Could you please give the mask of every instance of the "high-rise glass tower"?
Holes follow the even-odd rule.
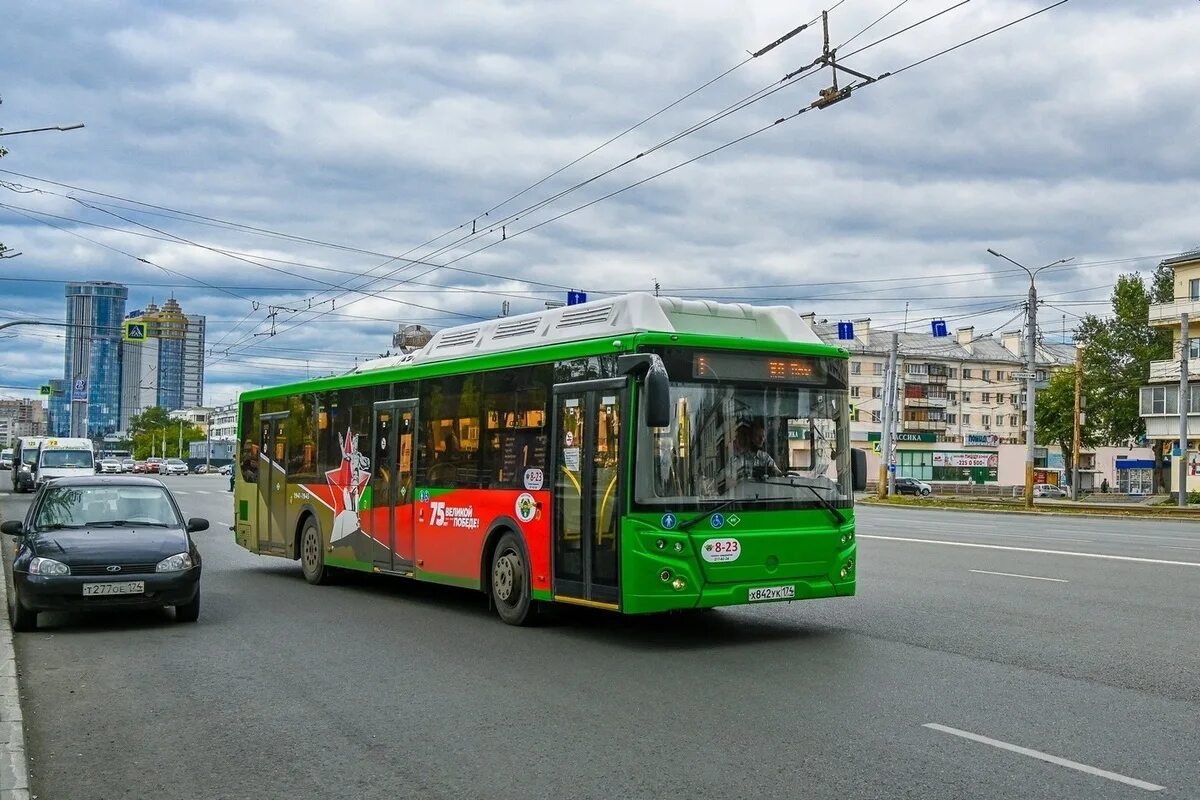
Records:
[[[187,330],[187,319],[175,298],[169,298],[163,305],[156,317],[157,325],[151,326],[152,334],[159,338],[158,370],[158,400],[157,405],[169,411],[184,408],[184,352]]]
[[[187,325],[183,356],[183,408],[191,408],[203,406],[204,376],[204,361],[206,317],[202,315],[186,315]]]
[[[123,285],[108,281],[68,282],[65,287],[67,334],[64,367],[64,373],[70,409],[70,434],[97,439],[120,428],[122,322],[129,290]]]

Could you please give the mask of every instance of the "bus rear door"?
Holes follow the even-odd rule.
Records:
[[[369,507],[362,516],[364,531],[381,546],[373,548],[375,566],[378,570],[412,575],[414,559],[413,445],[416,428],[417,399],[406,399],[375,403],[372,445],[372,473]]]
[[[258,479],[259,492],[257,517],[258,549],[273,553],[281,553],[286,550],[289,539],[285,530],[288,491],[286,474],[287,454],[287,439],[283,430],[289,412],[262,413],[260,420],[260,439]]]

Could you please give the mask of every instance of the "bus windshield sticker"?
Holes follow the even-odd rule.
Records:
[[[528,468],[524,474],[524,488],[530,491],[536,491],[542,489],[544,484],[544,475],[542,470],[537,468]]]

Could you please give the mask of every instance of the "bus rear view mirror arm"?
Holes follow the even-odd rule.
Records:
[[[633,375],[643,379],[645,421],[646,427],[657,428],[670,427],[671,416],[669,377],[660,357],[654,353],[621,354],[617,359],[617,372],[624,375]]]

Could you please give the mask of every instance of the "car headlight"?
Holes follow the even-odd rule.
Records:
[[[70,574],[69,566],[61,562],[52,559],[41,557],[34,557],[30,562],[28,572],[33,575],[54,576],[64,576]]]
[[[165,558],[156,565],[156,572],[170,572],[186,570],[192,568],[193,562],[189,553],[185,552]]]
[[[22,463],[18,471],[26,473],[32,472],[30,466]]]

